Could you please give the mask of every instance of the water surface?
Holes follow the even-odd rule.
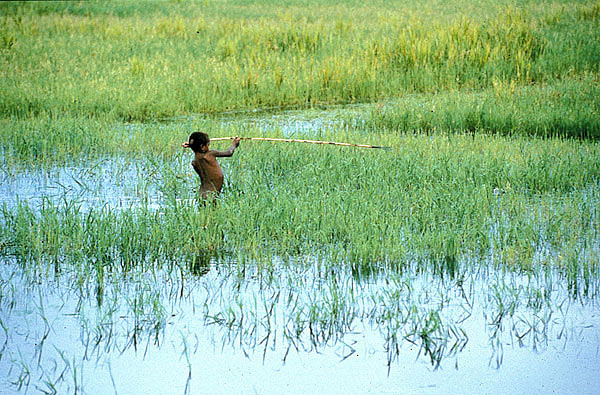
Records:
[[[270,393],[277,392],[358,393],[371,392],[416,393],[426,392],[560,393],[596,393],[600,385],[600,311],[597,298],[574,299],[555,272],[537,278],[500,272],[472,272],[457,282],[424,273],[389,277],[384,273],[366,278],[343,269],[334,274],[323,274],[319,261],[278,262],[275,270],[282,274],[275,279],[262,279],[260,269],[203,259],[195,262],[174,264],[151,273],[120,274],[128,281],[80,282],[76,274],[62,273],[56,276],[33,276],[14,262],[4,262],[0,272],[2,343],[0,365],[3,393],[30,388],[46,391],[55,386],[62,392],[104,393],[111,387],[118,393]],[[435,316],[439,326],[425,342],[423,323]]]
[[[239,262],[235,256],[200,253],[190,260],[145,262],[126,271],[112,271],[99,276],[90,261],[77,262],[78,268],[42,261],[34,265],[9,256],[0,257],[0,373],[0,393],[50,392],[117,393],[408,393],[598,393],[600,389],[600,313],[599,278],[587,277],[585,290],[569,287],[590,274],[557,270],[554,259],[561,253],[549,247],[541,234],[530,272],[500,269],[491,250],[489,258],[460,257],[455,271],[431,273],[412,262],[403,262],[401,268],[384,263],[359,268],[346,262],[325,262],[314,256],[279,257],[269,262]],[[166,164],[150,157],[134,160],[107,158],[32,170],[6,170],[0,174],[0,205],[9,212],[24,203],[36,212],[49,205],[83,211],[106,210],[117,213],[141,208],[161,211],[182,200],[194,204],[197,180],[189,175],[189,158],[182,154]],[[252,115],[240,120],[223,118],[224,129],[231,121],[254,126],[265,132],[277,127],[290,137],[317,137],[340,125],[334,112],[315,111]],[[600,239],[583,248],[578,264],[600,255]],[[500,237],[499,229],[508,214],[499,210],[489,231],[491,240]],[[501,190],[494,198],[503,199]]]

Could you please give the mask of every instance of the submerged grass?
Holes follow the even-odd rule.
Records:
[[[77,288],[66,279],[79,271],[37,277],[31,286],[9,290],[8,284],[30,284],[19,277],[29,277],[32,270],[16,265],[5,266],[0,274],[2,312],[8,344],[3,355],[20,361],[9,374],[11,378],[23,377],[25,387],[39,385],[41,376],[57,387],[69,386],[69,378],[55,374],[57,366],[68,372],[76,369],[84,375],[77,378],[85,390],[86,381],[96,381],[97,368],[105,368],[113,355],[130,359],[132,354],[163,353],[181,340],[180,352],[175,352],[191,375],[198,358],[206,358],[202,350],[204,335],[209,334],[213,342],[241,350],[250,361],[280,359],[284,361],[296,352],[330,352],[333,345],[340,361],[361,352],[355,336],[382,336],[384,352],[377,350],[369,357],[381,360],[383,370],[387,353],[388,370],[397,371],[406,366],[392,366],[397,357],[407,358],[404,343],[410,343],[411,354],[419,354],[435,368],[448,358],[456,357],[472,341],[491,344],[491,355],[501,364],[503,343],[518,341],[520,350],[531,347],[537,353],[549,346],[545,343],[556,334],[563,338],[570,327],[569,319],[558,317],[569,309],[563,286],[557,287],[551,282],[561,278],[552,271],[534,276],[507,274],[491,270],[487,279],[478,278],[477,271],[461,262],[462,282],[445,280],[431,273],[384,271],[367,279],[352,277],[350,268],[342,266],[331,268],[327,262],[308,257],[279,261],[281,272],[268,278],[258,266],[206,262],[208,270],[197,276],[187,271],[185,261],[147,271],[112,272],[105,280],[105,287],[88,276]],[[31,325],[26,333],[10,325],[24,308],[32,308],[47,325],[42,328]],[[25,337],[32,340],[43,337],[32,358],[26,350],[24,356],[17,356],[15,346]],[[74,326],[76,340],[69,340],[52,349],[66,326]],[[489,327],[485,334],[476,334],[461,327],[466,320]],[[484,317],[478,317],[474,304],[485,308]]]
[[[191,178],[185,154],[178,150],[156,156],[148,155],[140,177],[162,195],[162,206],[157,209],[142,201],[138,208],[120,210],[100,209],[82,210],[75,200],[66,205],[49,201],[39,210],[23,204],[16,211],[5,208],[2,213],[4,252],[27,260],[45,257],[76,262],[91,260],[102,265],[134,266],[139,262],[157,262],[192,255],[199,251],[225,251],[241,258],[269,262],[276,256],[316,255],[355,265],[401,265],[405,260],[420,259],[425,267],[437,267],[443,272],[453,272],[454,263],[466,255],[491,256],[503,264],[525,268],[534,265],[534,256],[540,245],[548,245],[555,257],[565,246],[570,251],[582,245],[592,246],[598,233],[597,210],[600,167],[598,144],[558,139],[505,138],[482,135],[408,135],[382,134],[377,137],[395,148],[391,152],[306,145],[245,142],[233,158],[221,161],[228,177],[228,184],[218,204],[198,207],[192,191],[197,185],[196,177]],[[350,140],[359,139],[362,134],[348,130],[344,132],[330,131]],[[137,188],[142,192],[148,188],[142,185]]]

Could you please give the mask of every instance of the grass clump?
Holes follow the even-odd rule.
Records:
[[[522,87],[497,81],[492,89],[471,93],[445,93],[433,95],[410,96],[396,101],[382,102],[358,117],[351,114],[342,115],[343,122],[346,126],[376,134],[382,130],[423,133],[474,133],[547,137],[570,137],[580,139],[597,139],[600,135],[599,125],[596,121],[600,110],[597,98],[600,94],[596,76],[586,75],[557,83]]]

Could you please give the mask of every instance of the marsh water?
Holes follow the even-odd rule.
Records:
[[[78,270],[56,269],[50,264],[32,268],[11,257],[2,258],[0,273],[0,393],[7,393],[222,393],[598,393],[600,389],[600,300],[597,277],[585,282],[585,289],[572,287],[567,274],[542,262],[531,271],[512,270],[465,255],[459,258],[453,273],[432,273],[408,262],[401,271],[384,266],[363,268],[341,263],[333,270],[316,256],[274,258],[266,272],[263,262],[239,262],[235,256],[218,256],[206,251],[188,260],[161,263],[155,269],[108,273],[103,282]],[[49,204],[56,206],[76,206],[78,210],[120,210],[142,208],[159,211],[173,202],[192,201],[196,182],[183,176],[184,192],[173,193],[155,171],[152,161],[102,158],[60,167],[7,171],[0,175],[0,205],[7,211],[25,203],[36,211]],[[281,127],[288,136],[305,135],[333,122],[321,114],[301,116],[293,112],[241,120],[226,119],[222,122],[248,122],[261,128]],[[170,165],[183,175],[189,159],[183,157]],[[541,241],[535,253],[545,257],[555,254]],[[585,251],[594,256],[600,255],[600,239]]]
[[[425,392],[558,393],[596,393],[599,382],[600,309],[594,300],[573,300],[568,291],[552,283],[552,274],[536,280],[522,276],[496,273],[470,273],[460,285],[427,275],[390,279],[383,274],[367,278],[345,271],[334,274],[341,287],[354,288],[353,300],[344,300],[338,318],[318,323],[314,328],[304,328],[296,316],[306,314],[301,305],[327,305],[327,297],[335,290],[319,271],[319,262],[280,262],[283,275],[274,283],[261,280],[250,269],[240,274],[235,263],[219,264],[199,261],[192,277],[175,268],[150,275],[140,273],[126,283],[98,289],[97,284],[82,284],[74,289],[69,273],[54,277],[29,278],[20,267],[7,261],[2,267],[2,348],[3,394],[28,387],[51,392],[50,383],[69,392],[80,390],[89,393],[221,393],[276,392],[359,393],[370,392],[417,393]],[[427,345],[412,333],[413,319],[426,320],[433,314],[439,316],[448,332],[441,331]],[[393,309],[399,320],[386,322],[377,301],[389,297],[399,298]],[[534,306],[537,293],[550,292],[550,300],[543,306]],[[152,306],[132,314],[131,305],[152,299]],[[385,295],[391,285],[403,295]],[[502,303],[511,306],[511,312],[503,317]]]

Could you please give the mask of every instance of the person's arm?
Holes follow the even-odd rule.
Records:
[[[239,146],[240,138],[236,136],[233,140],[231,147],[226,151],[212,151],[215,157],[231,157],[233,154],[236,148]]]

